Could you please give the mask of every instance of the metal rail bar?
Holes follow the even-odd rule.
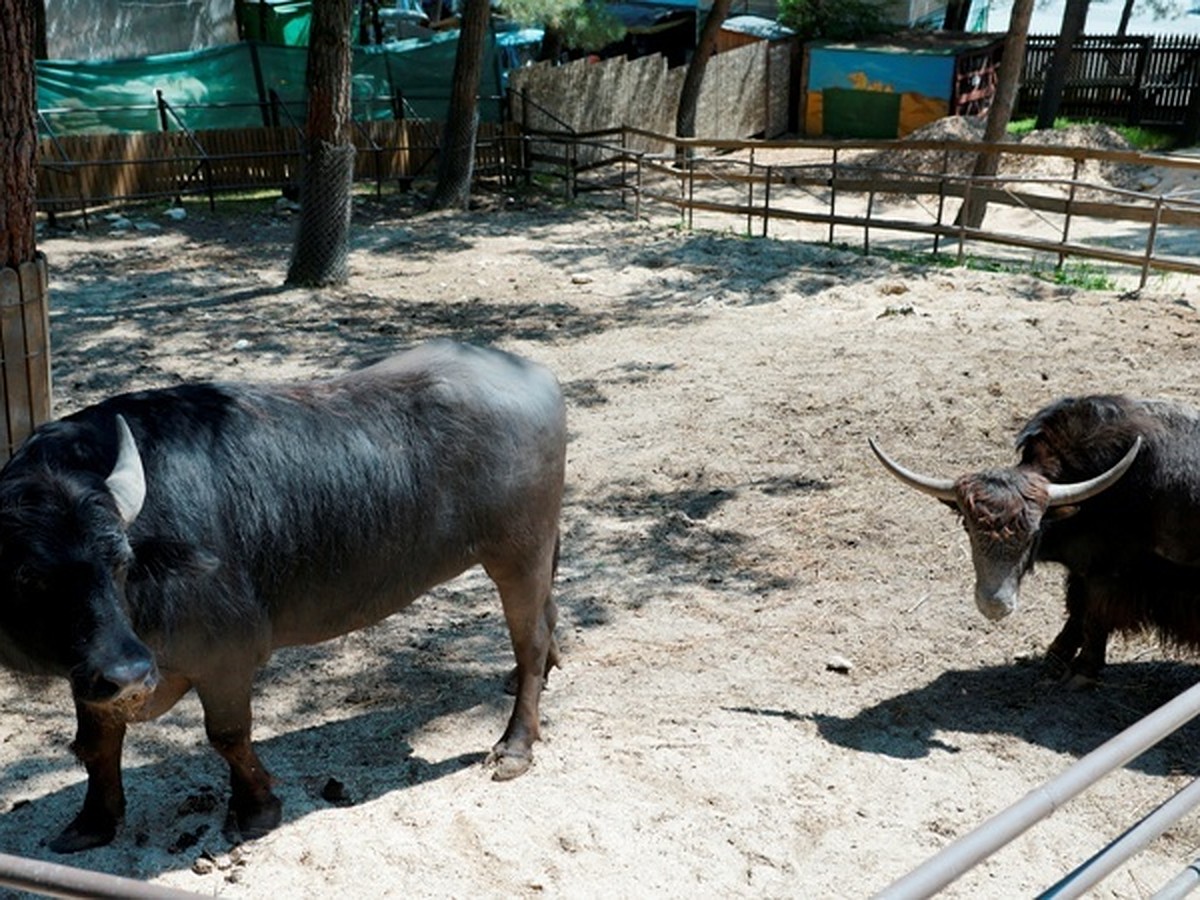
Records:
[[[986,821],[877,894],[875,900],[906,900],[931,896],[1008,843],[1114,769],[1130,761],[1163,738],[1200,714],[1200,684],[1197,684],[1126,729],[1072,765],[1057,777],[1028,793],[1025,797]]]
[[[53,897],[80,898],[87,900],[195,900],[202,895],[163,886],[155,885],[119,876],[43,861],[0,853],[0,885],[34,892]]]
[[[1116,839],[1039,896],[1037,900],[1072,900],[1079,897],[1114,871],[1117,867],[1142,850],[1153,840],[1200,804],[1200,779],[1196,779],[1139,821]]]

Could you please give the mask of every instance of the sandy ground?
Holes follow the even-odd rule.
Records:
[[[543,699],[544,733],[532,771],[511,783],[493,783],[479,763],[509,714],[501,684],[510,656],[497,601],[485,576],[471,572],[382,625],[318,647],[281,651],[260,677],[255,737],[286,807],[281,828],[236,848],[221,836],[227,774],[205,741],[194,696],[158,721],[133,729],[125,751],[128,819],[113,845],[67,858],[70,863],[221,897],[863,897],[879,889],[1194,682],[1200,669],[1143,639],[1115,640],[1101,686],[1076,694],[1045,685],[1035,661],[1062,621],[1061,571],[1045,566],[1027,579],[1019,612],[993,624],[974,611],[966,539],[952,512],[901,487],[870,458],[868,435],[913,466],[948,474],[1012,460],[1011,437],[1026,416],[1059,395],[1110,390],[1191,400],[1200,396],[1200,329],[1194,281],[1156,276],[1146,291],[1083,290],[1021,275],[914,265],[842,250],[720,231],[681,232],[668,217],[638,222],[624,212],[510,204],[459,215],[416,214],[402,202],[363,201],[356,212],[350,286],[324,291],[282,289],[294,222],[269,206],[195,208],[179,223],[144,209],[129,228],[43,234],[52,275],[55,399],[60,414],[119,390],[198,378],[287,379],[336,373],[435,335],[499,345],[542,361],[557,371],[569,400],[571,439],[559,599],[564,663]],[[955,884],[945,896],[1005,899],[1036,894],[1200,772],[1191,725],[1072,802]],[[83,773],[67,749],[74,729],[65,687],[0,677],[0,851],[59,861],[44,845],[83,800]],[[1096,897],[1147,897],[1200,853],[1200,821],[1186,819],[1095,891]]]

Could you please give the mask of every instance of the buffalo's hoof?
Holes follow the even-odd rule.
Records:
[[[1043,660],[1043,681],[1057,684],[1063,682],[1072,672],[1070,663],[1052,652],[1048,652]]]
[[[250,840],[264,836],[276,828],[282,822],[282,802],[272,793],[265,801],[250,808],[237,809],[231,802],[223,831],[226,838],[234,842]]]
[[[56,853],[68,854],[106,845],[112,842],[116,834],[117,826],[115,822],[103,825],[87,824],[81,815],[64,829],[60,834],[48,842],[49,848]]]
[[[1066,690],[1073,692],[1094,689],[1099,683],[1098,677],[1078,672],[1069,673],[1063,678],[1061,683]]]
[[[484,765],[493,768],[492,781],[504,781],[511,780],[525,773],[530,767],[532,763],[532,755],[529,751],[516,752],[500,747],[493,749],[484,761]]]

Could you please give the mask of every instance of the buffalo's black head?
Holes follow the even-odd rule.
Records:
[[[118,417],[119,447],[116,463],[106,477],[86,470],[56,467],[44,459],[36,464],[10,466],[0,480],[0,663],[30,673],[63,675],[69,678],[77,701],[106,702],[147,692],[157,678],[152,654],[132,630],[125,602],[125,582],[134,560],[126,529],[140,510],[145,490],[139,454],[126,424]]]

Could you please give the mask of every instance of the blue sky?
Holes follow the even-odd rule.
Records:
[[[1131,35],[1152,34],[1200,34],[1200,7],[1200,0],[1183,0],[1178,5],[1184,10],[1192,10],[1196,12],[1157,20],[1147,11],[1140,11],[1146,8],[1145,2],[1135,3],[1134,12],[1127,33]],[[1085,33],[1096,34],[1115,34],[1123,5],[1121,0],[1091,0]],[[1057,33],[1060,29],[1064,0],[1037,0],[1029,32],[1035,34]],[[1006,31],[1011,8],[1011,0],[992,0],[988,18],[988,31]]]

